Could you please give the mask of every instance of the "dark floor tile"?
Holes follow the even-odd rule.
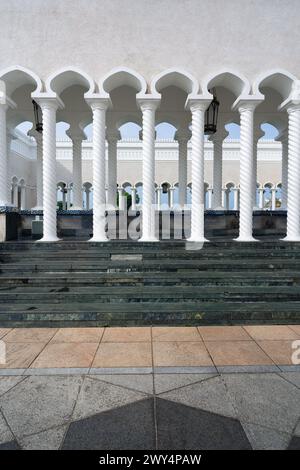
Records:
[[[300,437],[294,436],[291,441],[287,450],[300,450]]]
[[[20,450],[20,448],[17,442],[15,441],[10,441],[8,442],[7,442],[0,444],[0,451],[3,450]]]
[[[186,406],[181,404],[157,398],[156,406],[157,412],[158,440],[158,449],[171,449],[182,450],[186,449],[209,450],[217,449],[222,450],[248,449],[251,450],[251,446],[239,421],[216,414]]]
[[[62,448],[72,450],[76,449],[85,450],[110,450],[155,449],[155,436],[153,412],[153,398],[144,400],[120,407],[71,423]]]

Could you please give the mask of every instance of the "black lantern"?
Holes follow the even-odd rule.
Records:
[[[34,109],[34,113],[35,127],[37,132],[41,133],[43,132],[42,115],[42,111],[40,107],[36,102],[37,101],[32,100],[33,107]]]
[[[206,111],[205,114],[204,134],[207,135],[211,135],[217,132],[217,124],[219,105],[220,104],[216,97],[215,93],[213,93],[213,99]]]

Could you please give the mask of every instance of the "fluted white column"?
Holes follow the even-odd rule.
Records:
[[[140,241],[157,241],[155,234],[155,186],[154,188],[155,180],[155,112],[160,100],[152,99],[139,100],[140,107],[142,111],[143,125],[142,131],[143,145],[143,193],[142,216],[142,236]]]
[[[192,192],[191,215],[191,235],[188,241],[202,242],[206,241],[204,234],[204,115],[208,105],[209,105],[209,101],[205,100],[201,101],[195,101],[191,103],[190,108],[192,115]]]
[[[264,206],[264,195],[265,191],[264,188],[259,188],[259,209],[262,210],[263,210]]]
[[[275,187],[271,189],[271,209],[272,211],[276,210],[276,194],[277,188]]]
[[[119,209],[120,211],[124,211],[125,209],[125,201],[124,192],[123,188],[118,188],[118,193],[119,205]]]
[[[180,128],[175,135],[175,139],[178,143],[178,202],[180,207],[183,208],[186,203],[187,189],[187,164],[188,146],[188,142],[191,138],[191,134],[188,129]]]
[[[234,188],[232,189],[234,196],[233,207],[233,211],[234,209],[235,211],[239,209],[239,188]]]
[[[6,113],[9,105],[0,103],[0,206],[6,206],[10,203],[10,199],[8,191],[8,157],[7,138],[7,134]]]
[[[224,139],[228,136],[228,132],[224,129],[220,130],[209,139],[213,142],[213,188],[212,205],[212,209],[224,209],[222,197],[222,186],[223,164],[223,143]]]
[[[252,234],[253,226],[253,166],[253,144],[254,140],[253,133],[254,110],[258,103],[253,101],[245,101],[240,103],[238,108],[240,115],[240,211],[239,234],[237,240],[242,242],[247,241],[255,241]]]
[[[136,211],[136,189],[137,188],[133,187],[131,189],[131,198],[132,200],[131,205],[131,209],[132,211]]]
[[[14,183],[13,184],[13,206],[17,208],[18,206],[18,183],[16,182]]]
[[[287,108],[288,116],[288,189],[287,212],[287,235],[285,240],[290,241],[300,241],[300,183],[299,185],[300,179],[300,105],[291,105]]]
[[[162,189],[163,188],[160,187],[156,188],[157,196],[157,207],[159,211],[161,208],[161,199]]]
[[[106,201],[105,194],[105,135],[106,111],[109,105],[109,100],[104,98],[91,98],[86,101],[91,105],[93,116],[93,236],[91,241],[101,242],[108,241],[105,230],[105,203]]]
[[[42,164],[43,156],[43,138],[42,133],[38,131],[34,128],[28,131],[28,135],[34,138],[36,142],[36,203],[34,207],[31,208],[34,210],[43,210],[43,162]]]
[[[212,209],[212,188],[208,188],[208,191],[207,189],[208,196],[207,209],[210,209],[208,210]]]
[[[46,98],[39,99],[36,99],[42,110],[43,122],[43,238],[38,241],[47,242],[58,241],[57,232],[57,216],[56,212],[57,200],[56,190],[57,192],[56,179],[56,112],[59,106],[56,99]]]
[[[20,188],[20,209],[22,210],[26,209],[26,187],[23,183]]]
[[[86,194],[86,210],[90,210],[90,191],[91,193],[90,189],[86,188],[85,190]]]
[[[253,136],[253,187],[252,191],[253,197],[253,206],[254,210],[257,209],[256,197],[257,191],[257,175],[258,161],[257,163],[258,157],[258,143],[259,139],[265,134],[259,127],[255,129]]]
[[[174,205],[174,188],[172,187],[171,186],[168,190],[168,194],[169,198],[168,196],[169,209],[172,210]]]
[[[286,211],[287,207],[288,181],[288,134],[287,130],[285,130],[274,140],[280,141],[282,145],[282,159],[281,182],[281,209]]]
[[[107,132],[106,136],[108,143],[108,204],[116,208],[117,190],[117,143],[121,137],[119,131],[115,130],[111,130]]]
[[[72,126],[66,133],[72,141],[72,161],[73,165],[72,172],[73,184],[72,188],[73,194],[73,203],[72,210],[82,210],[83,206],[82,187],[82,140],[86,138],[86,136],[82,130],[78,127],[74,128]]]

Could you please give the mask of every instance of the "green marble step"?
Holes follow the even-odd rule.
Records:
[[[220,287],[191,287],[181,286],[181,288],[175,287],[159,287],[148,286],[138,287],[122,287],[88,288],[71,292],[68,288],[46,292],[28,292],[25,288],[23,292],[5,291],[7,292],[0,291],[0,312],[6,305],[23,304],[32,304],[31,306],[41,303],[61,304],[66,305],[73,302],[80,303],[118,303],[121,309],[125,303],[143,302],[155,302],[158,304],[175,301],[182,302],[198,301],[205,302],[210,302],[253,301],[300,301],[300,290],[298,286],[281,286],[280,290],[276,287],[242,286],[236,287],[232,286]]]
[[[262,302],[250,303],[231,303],[225,304],[200,303],[182,304],[177,302],[160,305],[157,310],[157,304],[148,304],[142,303],[126,305],[121,310],[117,304],[107,304],[89,305],[71,304],[67,306],[36,305],[34,310],[27,310],[27,306],[21,306],[17,309],[13,308],[8,308],[0,313],[0,327],[11,326],[37,326],[94,325],[124,325],[166,324],[171,325],[181,324],[190,325],[212,324],[267,323],[287,324],[292,323],[298,323],[300,319],[300,302],[290,302],[266,303]]]

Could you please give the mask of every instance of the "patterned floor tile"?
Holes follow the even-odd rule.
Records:
[[[49,376],[45,377],[37,376],[32,377],[28,377],[0,398],[0,406],[5,417],[14,434],[18,437],[22,437],[30,434],[34,434],[49,428],[62,425],[69,419],[74,408],[80,386],[83,379],[79,376]]]
[[[97,376],[96,378],[86,377],[80,391],[72,419],[75,420],[81,419],[86,417],[92,415],[128,404],[145,398],[145,395],[142,393],[100,381]]]
[[[153,398],[144,400],[104,412],[96,414],[90,417],[71,423],[69,428],[62,449],[76,449],[85,450],[89,449],[102,450],[143,450],[155,448],[155,435],[153,407]]]
[[[238,420],[222,416],[202,410],[192,408],[182,404],[174,403],[158,398],[156,404],[157,413],[158,443],[158,448],[164,450],[170,449],[183,450],[189,449],[202,450],[251,450],[251,446],[241,425]]]

